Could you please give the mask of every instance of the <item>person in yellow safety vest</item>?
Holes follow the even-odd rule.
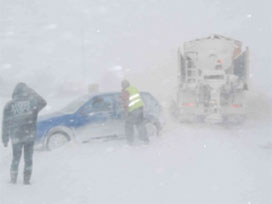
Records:
[[[145,125],[144,116],[143,110],[144,106],[143,102],[141,98],[140,93],[135,87],[131,86],[129,82],[127,80],[123,80],[121,84],[122,88],[122,98],[123,104],[125,111],[125,132],[127,139],[128,144],[132,145],[134,141],[134,126],[136,126],[140,139],[144,141],[147,145],[149,142]]]

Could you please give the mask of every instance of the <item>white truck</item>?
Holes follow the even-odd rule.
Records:
[[[211,35],[209,37],[186,42],[178,51],[178,60],[179,64],[178,71],[178,86],[177,97],[173,104],[173,112],[179,121],[186,122],[201,121],[214,123],[233,122],[241,122],[245,119],[246,107],[246,93],[248,89],[249,71],[249,59],[248,61],[249,52],[248,48],[242,49],[242,42],[219,35]]]

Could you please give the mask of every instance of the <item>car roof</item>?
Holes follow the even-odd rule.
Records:
[[[121,94],[121,91],[117,92],[118,91],[114,92],[101,92],[100,94],[100,92],[93,94],[90,95],[90,98],[97,96],[108,95],[112,95]],[[149,92],[142,91],[139,93],[147,94],[151,94]]]

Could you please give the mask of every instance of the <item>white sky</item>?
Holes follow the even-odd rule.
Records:
[[[0,0],[0,81],[10,90],[17,81],[25,81],[36,87],[40,87],[43,93],[52,93],[59,84],[68,83],[78,86],[85,87],[87,83],[99,82],[101,86],[119,88],[114,81],[120,80],[114,73],[107,71],[118,65],[130,71],[126,74],[134,82],[140,84],[142,77],[151,77],[151,82],[155,87],[163,78],[165,85],[174,86],[166,82],[176,79],[175,73],[177,68],[176,57],[176,48],[185,41],[215,33],[226,35],[240,40],[250,47],[251,53],[251,71],[254,78],[253,83],[255,87],[270,87],[271,65],[271,45],[272,24],[270,14],[271,2],[266,0],[255,1],[251,0],[226,0],[222,1],[210,0],[194,0],[190,1],[180,0],[122,0],[114,1],[98,0],[94,1],[82,0],[49,0],[45,1],[39,0]],[[140,88],[146,88],[146,83],[141,83]],[[107,78],[107,82],[100,82]],[[169,76],[164,75],[169,72]]]

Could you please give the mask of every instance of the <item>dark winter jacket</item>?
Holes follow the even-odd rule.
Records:
[[[6,104],[3,112],[2,131],[2,140],[4,144],[8,143],[9,139],[11,139],[13,144],[23,142],[34,141],[36,133],[36,127],[37,117],[40,110],[46,106],[46,101],[33,90],[23,83],[16,84],[16,86],[12,95],[12,100]]]

